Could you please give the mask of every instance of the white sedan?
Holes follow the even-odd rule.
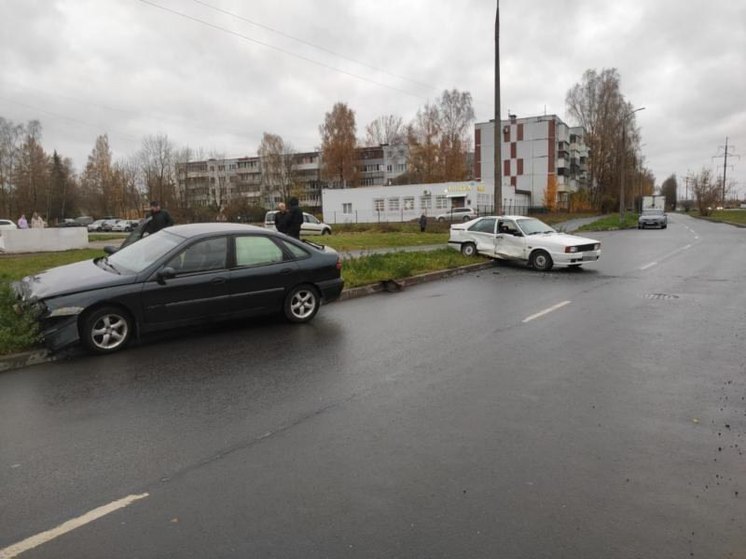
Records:
[[[451,226],[450,231],[449,246],[460,251],[467,256],[479,254],[492,258],[525,262],[536,269],[544,271],[549,270],[554,266],[579,267],[583,264],[597,261],[600,256],[601,243],[593,239],[561,233],[535,218],[519,216],[485,216],[465,223]]]

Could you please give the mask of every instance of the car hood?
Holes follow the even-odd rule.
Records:
[[[132,283],[135,279],[136,275],[120,275],[112,271],[105,270],[96,265],[95,260],[88,260],[49,269],[38,274],[27,276],[17,284],[16,288],[20,293],[24,300],[39,300],[86,291]]]
[[[552,233],[543,233],[534,235],[530,235],[526,237],[528,243],[539,245],[543,243],[549,244],[553,244],[561,246],[573,246],[599,243],[599,241],[590,238],[566,234],[558,232],[554,232]]]

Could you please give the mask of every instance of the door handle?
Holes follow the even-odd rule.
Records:
[[[226,282],[225,278],[219,277],[211,280],[211,283],[214,284],[223,284]]]
[[[280,271],[280,273],[286,275],[292,273],[292,268],[285,268]]]

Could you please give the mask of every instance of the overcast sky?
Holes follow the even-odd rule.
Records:
[[[494,0],[1,0],[0,5],[0,116],[17,123],[40,119],[45,149],[70,157],[81,171],[98,135],[107,133],[115,159],[135,154],[146,135],[166,134],[177,147],[187,146],[228,157],[255,156],[263,131],[279,134],[298,151],[316,150],[320,143],[318,127],[335,102],[346,102],[355,112],[359,138],[364,136],[365,125],[380,115],[395,114],[410,122],[418,109],[451,87],[472,93],[478,123],[494,116]],[[501,115],[531,116],[555,113],[568,123],[564,96],[588,69],[617,68],[622,78],[622,92],[633,106],[646,108],[637,114],[647,166],[655,173],[658,185],[673,172],[681,179],[689,172],[712,167],[721,176],[726,136],[734,158],[729,156],[727,174],[746,195],[746,3],[742,0],[501,0]]]

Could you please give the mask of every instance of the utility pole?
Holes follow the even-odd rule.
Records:
[[[495,27],[495,103],[494,109],[495,111],[494,124],[494,193],[493,191],[495,214],[502,215],[502,173],[501,150],[501,125],[500,102],[500,75],[499,30],[499,0],[497,0]]]
[[[733,153],[729,153],[728,140],[728,136],[726,139],[724,148],[720,146],[724,151],[723,155],[717,155],[713,158],[724,157],[723,171],[722,188],[722,206],[725,207],[726,199],[726,188],[727,166],[727,161],[729,156],[733,157],[737,157],[740,159],[739,155]]]

